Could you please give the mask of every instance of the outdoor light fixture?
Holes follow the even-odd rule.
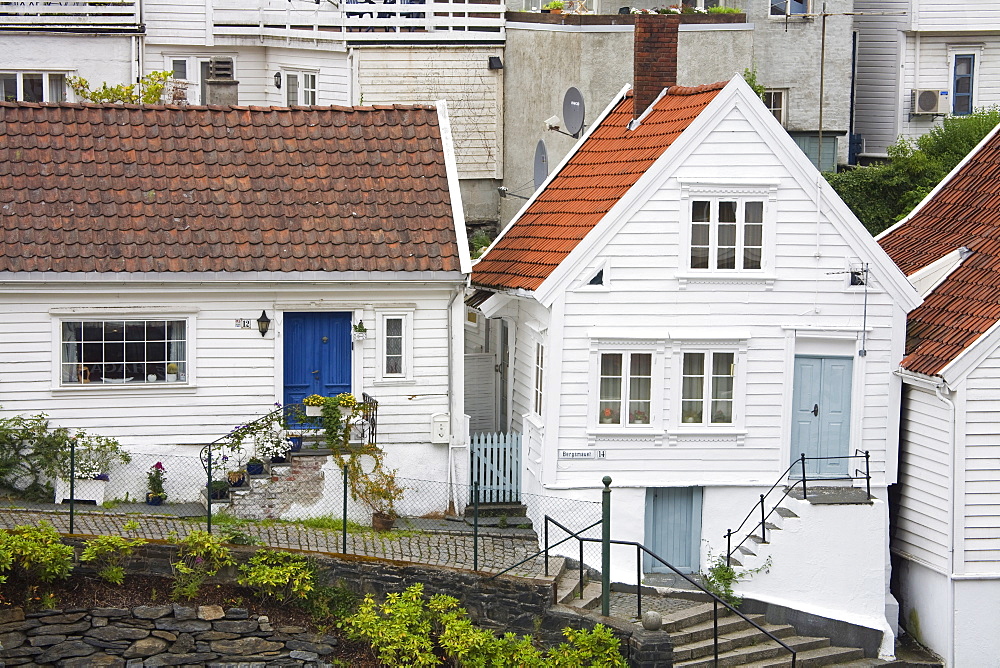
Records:
[[[257,320],[258,328],[260,333],[262,337],[265,336],[268,331],[271,320],[266,314],[266,310],[262,310],[262,314]]]
[[[282,84],[282,76],[280,70],[273,75],[274,84],[276,88],[280,89]]]

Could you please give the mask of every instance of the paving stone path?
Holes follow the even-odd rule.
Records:
[[[270,547],[329,553],[359,555],[385,559],[472,570],[474,565],[474,537],[467,532],[414,532],[379,534],[372,532],[348,533],[346,551],[342,549],[342,535],[339,531],[309,528],[295,523],[248,522],[239,529]],[[195,520],[163,515],[147,515],[141,516],[103,511],[78,511],[74,518],[74,533],[86,535],[119,535],[125,522],[136,520],[140,525],[136,535],[151,539],[165,539],[173,532],[180,536],[207,527],[203,519]],[[479,570],[483,572],[498,572],[537,552],[537,542],[524,536],[512,535],[481,535],[478,540]],[[69,511],[0,508],[0,527],[13,527],[17,525],[34,525],[43,520],[50,523],[61,533],[69,533]],[[543,577],[544,561],[536,558],[514,569],[511,574],[526,577]]]

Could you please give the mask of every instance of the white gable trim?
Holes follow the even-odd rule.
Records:
[[[902,219],[885,230],[875,237],[878,241],[906,223],[910,220],[950,182],[954,177],[997,133],[1000,128],[1000,124],[998,124],[980,141],[975,148],[971,151],[951,170],[946,177],[942,179],[914,209]]]
[[[477,261],[486,258],[494,247],[521,217],[535,200],[539,194],[545,190],[553,179],[562,169],[579,148],[601,124],[610,113],[624,98],[631,86],[626,84],[604,109],[567,154],[549,174],[542,185],[535,190],[517,213],[494,240]]]
[[[457,164],[455,159],[453,135],[447,105],[447,101],[442,99],[435,102],[442,140],[442,144],[453,219],[460,263],[460,269],[463,274],[471,273],[472,264],[467,235],[461,191],[458,176]]]
[[[896,302],[909,312],[921,302],[919,295],[896,265],[870,235],[774,117],[767,110],[750,87],[740,76],[731,80],[632,187],[535,291],[536,298],[544,305],[550,306],[576,273],[575,268],[583,265],[605,246],[636,209],[646,201],[681,161],[714,130],[717,124],[738,106],[740,110],[785,164],[790,166],[789,172],[806,194],[821,208],[825,199],[828,220],[860,256],[879,269],[877,277]]]

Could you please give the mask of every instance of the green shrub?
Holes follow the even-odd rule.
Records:
[[[320,629],[328,630],[341,625],[342,620],[349,616],[357,607],[357,596],[349,590],[339,587],[316,584],[307,597],[298,601],[299,605],[310,617],[313,623]]]
[[[174,601],[184,597],[189,600],[194,598],[207,578],[215,575],[222,567],[236,565],[228,548],[223,545],[221,538],[200,530],[195,530],[183,538],[178,538],[175,532],[169,536],[171,542],[178,546],[178,560],[171,563],[174,575],[172,594]]]
[[[729,564],[724,555],[714,555],[710,552],[708,557],[709,567],[700,573],[704,587],[733,607],[738,607],[742,602],[742,598],[735,593],[733,587],[736,583],[747,580],[755,574],[768,571],[771,565],[771,560],[769,556],[764,564],[754,569],[744,569],[738,570]]]
[[[17,526],[9,530],[0,532],[0,542],[9,557],[0,559],[0,571],[5,560],[8,564],[8,568],[19,569],[28,582],[37,582],[50,583],[60,579],[67,579],[73,567],[73,548],[62,543],[61,537],[51,524],[43,520],[36,526]]]
[[[261,596],[283,603],[296,598],[305,599],[314,588],[314,570],[304,555],[268,549],[261,549],[246,563],[240,565],[239,570],[241,574],[238,580],[239,584],[252,588]]]
[[[425,602],[422,585],[418,583],[401,593],[388,594],[384,603],[379,604],[367,595],[356,613],[344,622],[350,636],[370,643],[379,660],[386,665],[404,665],[427,666],[440,664],[442,655],[458,666],[510,668],[577,667],[623,668],[626,664],[618,649],[619,642],[608,628],[598,625],[593,631],[565,629],[564,634],[569,641],[547,651],[538,650],[531,637],[510,633],[498,637],[488,630],[476,628],[453,596],[435,595]]]
[[[133,554],[135,549],[146,544],[146,540],[138,537],[129,539],[122,536],[99,536],[85,542],[83,551],[80,557],[81,562],[96,562],[97,573],[99,577],[110,584],[121,585],[124,581],[124,565]],[[137,530],[139,526],[138,522],[130,521],[122,527],[123,534]]]

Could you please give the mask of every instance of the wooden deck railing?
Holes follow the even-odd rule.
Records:
[[[142,28],[139,22],[139,4],[137,0],[85,1],[32,1],[0,2],[0,29],[7,30],[39,30],[38,29],[81,32],[100,31],[141,32]]]

